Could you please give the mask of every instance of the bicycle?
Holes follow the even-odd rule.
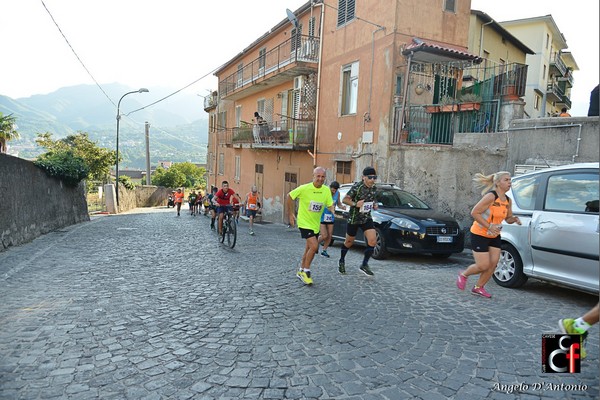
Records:
[[[229,209],[223,219],[222,236],[221,234],[220,242],[224,244],[227,239],[227,246],[233,249],[235,246],[237,238],[237,225],[233,216],[233,212]]]

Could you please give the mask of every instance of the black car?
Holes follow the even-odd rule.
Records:
[[[377,235],[377,243],[372,257],[376,259],[384,259],[391,253],[424,254],[430,254],[438,258],[446,258],[455,253],[461,253],[464,249],[464,232],[455,219],[450,216],[435,211],[424,202],[412,194],[402,190],[392,184],[376,184],[377,192],[378,210],[371,211]],[[333,238],[344,241],[349,207],[345,210],[336,207]],[[344,184],[339,189],[341,201],[353,184]],[[360,229],[354,242],[365,245],[364,233]]]

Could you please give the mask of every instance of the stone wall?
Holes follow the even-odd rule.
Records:
[[[66,226],[89,220],[84,183],[74,188],[65,185],[62,181],[50,177],[30,161],[4,154],[0,154],[0,251],[32,240],[41,235]]]

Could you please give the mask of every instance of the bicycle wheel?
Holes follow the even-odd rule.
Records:
[[[232,250],[235,246],[237,238],[237,227],[235,222],[233,218],[229,218],[228,220],[227,233],[227,244]]]
[[[219,238],[220,243],[224,243],[226,237],[226,233],[228,229],[228,222],[227,218],[224,218],[222,224],[222,232]]]

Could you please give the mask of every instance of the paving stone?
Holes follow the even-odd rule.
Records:
[[[367,278],[358,272],[363,250],[358,245],[347,253],[347,276],[337,274],[338,242],[331,247],[332,259],[316,257],[313,263],[314,286],[305,288],[294,275],[305,245],[298,231],[278,224],[256,224],[257,236],[240,236],[234,251],[221,246],[208,228],[209,218],[174,218],[173,211],[154,207],[113,216],[101,216],[0,253],[0,399],[239,399],[331,399],[362,400],[472,398],[507,399],[516,397],[494,389],[494,385],[545,382],[560,385],[587,385],[587,390],[526,390],[518,393],[518,399],[598,399],[598,328],[593,326],[586,344],[588,355],[579,374],[545,374],[541,372],[541,334],[556,333],[556,319],[565,316],[578,316],[597,303],[597,297],[530,280],[521,290],[505,289],[489,282],[492,300],[478,298],[457,290],[454,283],[457,272],[473,261],[469,251],[442,261],[428,256],[391,256],[386,260],[371,260],[375,278]]]

